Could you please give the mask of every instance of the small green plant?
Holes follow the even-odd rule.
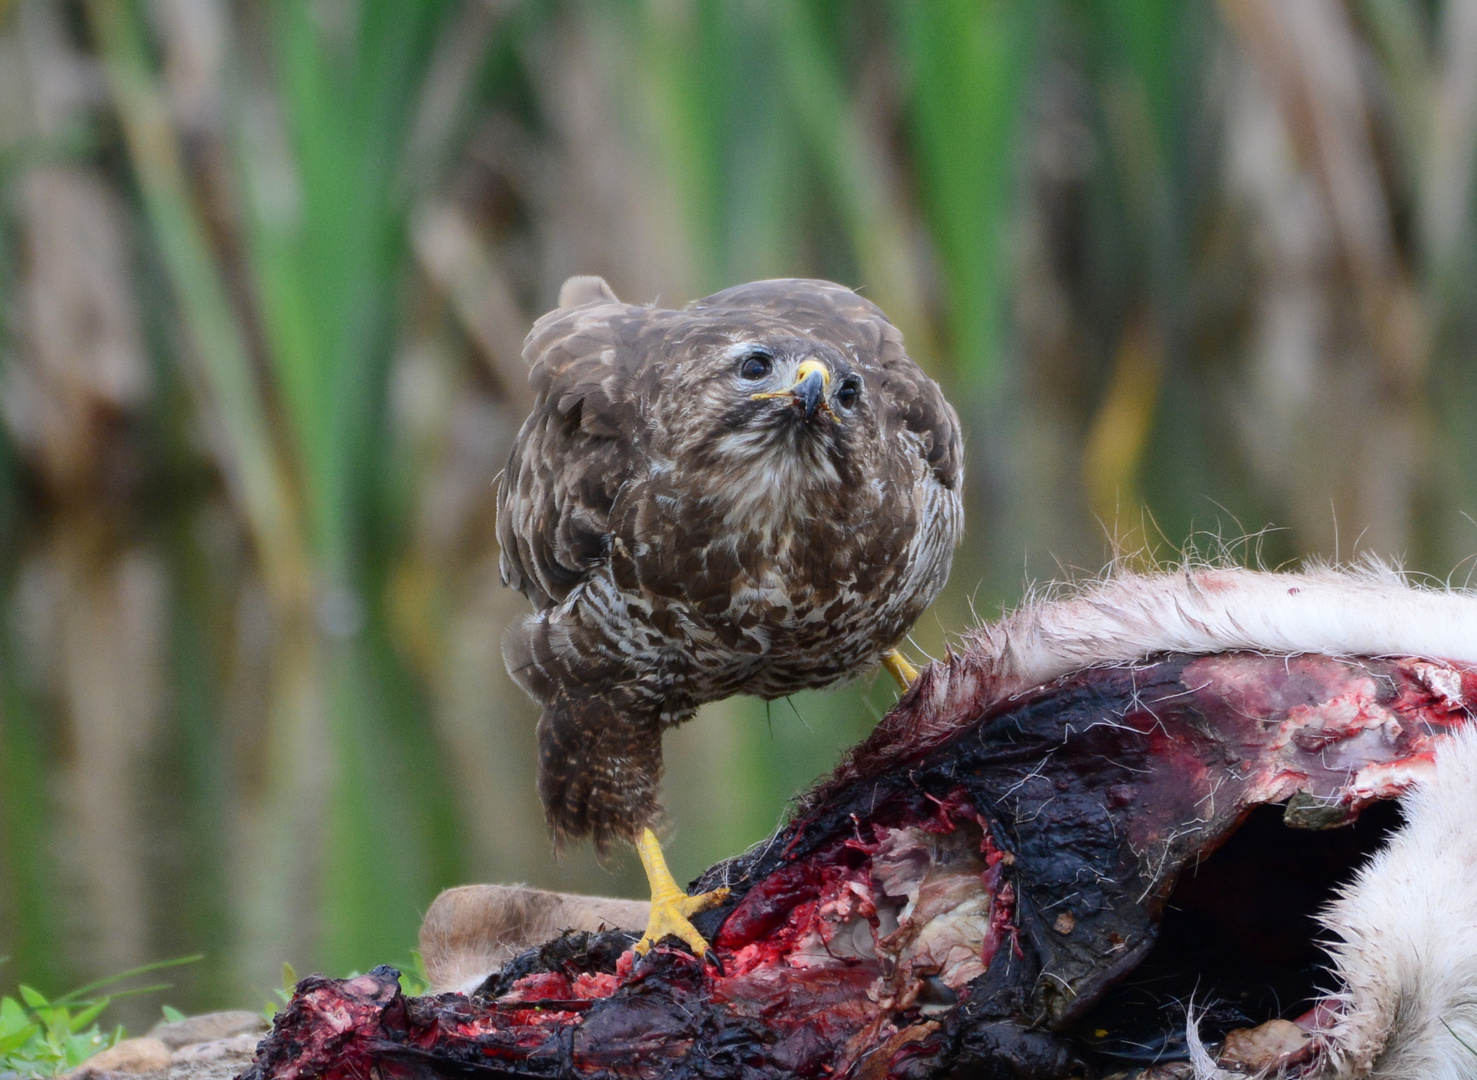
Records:
[[[284,961],[282,967],[282,979],[281,984],[274,992],[281,1003],[268,999],[260,1011],[264,1019],[268,1022],[272,1022],[280,1008],[291,1001],[298,979],[297,973],[290,962]]]
[[[110,1002],[109,997],[78,1006],[51,1002],[32,988],[24,985],[19,988],[20,1000],[9,996],[0,997],[0,1071],[14,1072],[26,1076],[49,1076],[78,1065],[98,1052],[115,1044],[125,1034],[120,1026],[106,1035],[93,1020]]]
[[[408,962],[403,965],[396,965],[402,972],[400,983],[403,993],[407,996],[414,997],[425,996],[431,992],[431,979],[425,968],[423,957],[417,949],[410,953]]]
[[[96,992],[141,974],[203,959],[198,955],[144,965],[89,984],[52,999],[24,983],[17,988],[18,997],[0,996],[0,1073],[10,1072],[29,1077],[51,1076],[76,1067],[95,1054],[116,1044],[126,1033],[121,1025],[105,1033],[95,1021],[115,999],[168,989],[170,984],[154,984],[95,997]],[[177,1010],[165,1008],[165,1019],[181,1017]]]

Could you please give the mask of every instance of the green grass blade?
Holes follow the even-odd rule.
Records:
[[[83,1007],[77,1012],[72,1014],[70,1018],[70,1026],[73,1031],[86,1028],[90,1024],[112,1003],[113,998],[105,997]]]
[[[22,984],[17,988],[25,1005],[34,1010],[45,1008],[50,1004],[47,998],[38,991],[28,985]]]
[[[138,975],[199,962],[206,958],[202,954],[193,954],[187,956],[152,962],[100,979],[77,988],[55,999],[54,1004],[67,1004],[75,1002],[96,990],[111,986]],[[150,990],[164,987],[151,987]],[[121,996],[115,993],[114,997]]]
[[[880,141],[867,131],[847,92],[840,63],[827,41],[809,4],[775,4],[778,60],[788,91],[788,104],[795,112],[805,141],[817,156],[823,177],[844,222],[856,255],[862,287],[906,334],[915,353],[926,355],[932,351],[921,288],[922,274],[914,259],[902,193],[890,181],[891,169],[883,157]]]
[[[943,0],[937,3],[901,5],[898,10],[908,74],[911,127],[923,203],[945,274],[949,332],[956,368],[963,382],[976,394],[987,394],[997,381],[1006,292],[1010,284],[1002,238],[1015,206],[1020,119],[1036,46],[1037,5],[968,0]]]

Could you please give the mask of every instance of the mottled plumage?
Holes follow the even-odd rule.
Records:
[[[593,835],[597,842],[634,836],[657,817],[662,730],[689,719],[701,703],[740,693],[772,698],[865,671],[900,640],[943,586],[962,527],[962,452],[957,417],[936,386],[905,353],[901,336],[877,307],[846,288],[823,281],[773,280],[738,286],[674,311],[620,303],[600,278],[576,278],[565,284],[559,308],[538,320],[524,345],[536,402],[514,445],[498,499],[502,577],[532,600],[536,612],[510,631],[504,649],[510,672],[541,704],[539,787],[550,826],[558,838]]]

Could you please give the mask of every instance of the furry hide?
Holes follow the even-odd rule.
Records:
[[[1082,668],[1137,660],[1164,652],[1209,653],[1243,650],[1271,653],[1375,656],[1404,655],[1477,663],[1477,594],[1412,586],[1401,572],[1386,564],[1371,560],[1356,568],[1313,567],[1298,573],[1274,573],[1243,569],[1186,566],[1173,574],[1116,573],[1068,595],[1029,601],[999,622],[981,626],[968,636],[969,657],[991,673],[1003,698]]]
[[[1401,801],[1407,823],[1329,907],[1321,922],[1339,939],[1329,947],[1338,984],[1336,1020],[1328,1033],[1329,1077],[1380,1080],[1466,1080],[1477,1077],[1477,733],[1470,727],[1455,735],[1437,755],[1434,775]]]
[[[869,738],[849,752],[834,774],[805,797],[806,802],[820,800],[859,776],[898,767],[947,738],[983,710],[1081,669],[1136,662],[1166,653],[1210,654],[1243,650],[1276,655],[1409,656],[1477,664],[1477,592],[1417,586],[1392,565],[1371,558],[1352,567],[1311,566],[1299,572],[1271,572],[1190,562],[1175,571],[1143,574],[1114,569],[1091,583],[1047,586],[997,622],[982,624],[965,634],[962,654],[928,666],[913,687],[917,708],[888,714]]]
[[[967,635],[964,664],[935,665],[917,690],[938,700],[1003,700],[1083,668],[1141,660],[1163,652],[1213,653],[1246,650],[1275,654],[1317,653],[1354,656],[1412,656],[1477,663],[1477,593],[1415,586],[1396,568],[1372,559],[1355,568],[1312,567],[1296,574],[1188,565],[1174,573],[1113,573],[1067,594],[1033,598],[996,623],[982,625]],[[1477,1080],[1477,734],[1468,729],[1438,756],[1435,774],[1402,801],[1408,823],[1345,890],[1322,921],[1339,940],[1330,947],[1339,992],[1322,1075],[1339,1080]],[[1213,1067],[1202,1048],[1193,1068],[1203,1080],[1234,1075]],[[960,678],[977,682],[971,696],[952,683]],[[943,728],[959,721],[945,709],[936,714]],[[942,732],[918,733],[923,743]]]

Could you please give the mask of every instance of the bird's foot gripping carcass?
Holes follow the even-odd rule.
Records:
[[[390,968],[350,980],[306,979],[259,1051],[254,1080],[427,1075],[534,1077],[1212,1077],[1255,1074],[1312,1077],[1477,1075],[1477,753],[1477,739],[1462,734],[1477,708],[1477,645],[1470,598],[1418,593],[1398,585],[1338,580],[1327,600],[1384,612],[1371,633],[1410,631],[1412,650],[1372,648],[1347,619],[1308,635],[1312,650],[1214,649],[1270,635],[1232,605],[1217,624],[1189,602],[1218,604],[1216,575],[1179,575],[1117,611],[1117,635],[1092,646],[1064,631],[1071,604],[1047,606],[978,634],[970,650],[935,666],[767,844],[708,870],[696,888],[730,887],[727,903],[693,920],[713,946],[706,961],[674,947],[636,958],[633,932],[567,933],[520,953],[466,994],[404,998]],[[1228,594],[1275,578],[1268,596],[1320,595],[1317,577],[1221,575]],[[1178,589],[1162,619],[1212,639],[1198,644],[1168,631],[1136,639],[1131,621]],[[1037,683],[1092,653],[1104,662]],[[1095,618],[1106,610],[1101,587],[1085,599]],[[1420,633],[1447,634],[1434,649]],[[1130,661],[1113,650],[1155,654]]]

